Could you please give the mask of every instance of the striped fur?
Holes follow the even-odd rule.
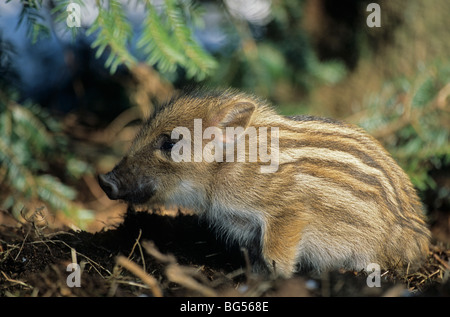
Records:
[[[126,158],[111,172],[125,193],[122,197],[132,197],[138,187],[141,194],[151,192],[143,204],[181,205],[198,212],[225,241],[239,244],[249,250],[256,270],[275,270],[279,275],[288,276],[297,270],[318,272],[339,268],[362,270],[370,263],[377,263],[383,268],[388,269],[418,266],[427,253],[429,234],[422,212],[422,206],[408,177],[379,143],[360,128],[333,120],[308,116],[282,117],[260,99],[233,90],[217,91],[194,90],[182,93],[157,110],[144,126],[134,141]],[[221,162],[205,163],[174,162],[155,146],[160,135],[167,134],[176,127],[183,126],[191,128],[195,118],[203,118],[203,127],[231,125],[233,121],[255,127],[277,127],[279,131],[279,167],[277,173],[260,173],[259,165],[267,164],[260,161],[254,163]],[[255,107],[242,107],[243,102]]]

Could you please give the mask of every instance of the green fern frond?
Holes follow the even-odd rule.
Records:
[[[47,174],[36,177],[36,185],[37,195],[39,199],[46,202],[50,205],[52,209],[57,210],[63,210],[66,214],[72,205],[72,201],[76,196],[76,191],[70,187],[61,183],[56,177]]]
[[[32,189],[35,183],[32,173],[26,168],[22,162],[21,158],[16,154],[9,143],[2,138],[0,138],[0,170],[2,170],[3,179],[2,179],[0,184],[6,183],[7,184],[19,193],[27,193],[32,195]]]
[[[136,64],[136,58],[128,51],[128,44],[132,36],[132,27],[126,18],[121,4],[115,0],[110,0],[108,8],[104,8],[103,1],[100,1],[98,8],[99,10],[97,18],[89,29],[86,34],[89,35],[98,32],[96,39],[91,46],[93,49],[97,49],[96,54],[96,58],[99,58],[103,53],[108,46],[109,48],[109,55],[105,63],[105,67],[110,69],[110,73],[115,73],[119,64],[124,64],[128,67],[131,67]]]
[[[66,164],[68,176],[80,177],[89,170],[89,166],[78,160],[67,157],[66,151],[60,148],[61,143],[55,136],[56,127],[48,128],[47,123],[55,126],[54,120],[46,118],[47,114],[36,105],[20,105],[13,98],[11,93],[0,91],[0,194],[1,208],[10,209],[16,216],[20,215],[20,211],[27,203],[39,201],[46,204],[54,211],[63,211],[67,214],[77,214],[80,208],[73,203],[76,193],[74,189],[64,184],[56,177],[52,175],[49,167],[50,163],[57,161]]]
[[[196,4],[193,0],[164,0],[160,13],[150,0],[141,0],[145,5],[146,17],[142,23],[143,31],[137,41],[138,52],[143,53],[146,63],[152,66],[157,66],[161,73],[174,73],[179,66],[185,69],[187,77],[202,80],[218,67],[216,60],[201,47],[196,40],[192,31],[190,25],[201,25],[201,6]],[[87,37],[94,34],[95,38],[91,46],[96,52],[95,57],[100,58],[107,52],[105,67],[109,69],[111,73],[115,73],[119,65],[124,65],[131,69],[138,61],[130,50],[130,44],[133,38],[133,30],[130,22],[127,17],[123,6],[119,0],[97,0],[95,5],[98,10],[98,16],[86,33]],[[22,9],[19,21],[19,25],[26,21],[27,31],[34,44],[40,36],[51,34],[43,13],[46,9],[42,0],[22,0]],[[72,2],[84,7],[83,0],[54,0],[54,7],[49,11],[55,23],[59,23],[63,26],[68,16],[67,7]],[[63,28],[66,32],[70,30],[74,39],[79,30],[77,27]]]
[[[207,76],[217,67],[217,63],[209,54],[205,52],[195,40],[191,31],[186,22],[187,17],[177,0],[165,0],[164,6],[161,6],[162,13],[158,14],[157,9],[148,1],[146,1],[147,15],[143,23],[143,32],[138,42],[137,46],[147,57],[146,61],[149,65],[153,66],[157,65],[159,70],[164,73],[172,73],[179,67],[185,68],[187,73],[187,77],[202,80]],[[184,3],[185,12],[189,9]],[[167,18],[164,21],[162,15]]]
[[[188,77],[197,77],[198,79],[202,79],[208,75],[213,70],[217,67],[216,61],[202,49],[194,39],[191,31],[186,24],[185,19],[180,8],[177,4],[175,0],[166,0],[167,12],[168,19],[173,29],[174,37],[180,45],[186,56],[186,62],[184,65],[186,68]]]
[[[162,22],[162,21],[155,8],[148,0],[146,3],[148,13],[143,22],[143,31],[141,36],[137,43],[137,48],[147,55],[147,59],[146,61],[149,65],[154,66],[157,64],[161,72],[174,72],[176,69],[178,64],[183,65],[185,62],[185,56],[181,53],[181,48],[178,43],[173,41],[169,32]]]
[[[35,153],[40,155],[44,154],[47,149],[52,146],[54,142],[52,138],[47,132],[45,125],[28,109],[22,106],[14,104],[11,108],[11,114],[16,128],[14,130],[18,138],[28,138],[28,144]]]
[[[50,36],[50,28],[46,25],[45,20],[41,13],[42,11],[42,0],[22,0],[22,9],[19,16],[18,27],[24,23],[26,24],[26,33],[29,38],[31,38],[31,42],[34,44],[41,38]]]
[[[202,6],[197,2],[193,0],[184,0],[177,3],[180,5],[180,9],[182,10],[186,20],[189,20],[190,24],[195,27],[201,29],[205,27],[205,22],[203,19],[203,15],[204,15],[206,11],[204,7]]]

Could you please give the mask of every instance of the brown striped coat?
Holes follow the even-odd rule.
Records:
[[[418,197],[407,175],[376,140],[358,127],[333,120],[308,116],[284,117],[279,115],[261,99],[233,90],[216,91],[194,90],[179,94],[155,111],[142,128],[124,159],[110,173],[100,176],[100,183],[110,197],[148,206],[157,204],[183,206],[196,212],[228,243],[237,243],[249,251],[255,271],[275,270],[277,274],[288,276],[297,271],[311,271],[318,272],[339,268],[358,270],[366,269],[368,264],[375,263],[386,269],[418,266],[427,254],[429,234]],[[259,159],[255,162],[174,162],[168,152],[177,142],[169,137],[174,128],[182,126],[194,131],[193,120],[201,118],[204,129],[211,125],[223,130],[232,126],[278,129],[277,170],[273,173],[261,173],[260,167],[267,164]],[[204,145],[212,140],[203,140]],[[228,142],[220,139],[219,144]]]

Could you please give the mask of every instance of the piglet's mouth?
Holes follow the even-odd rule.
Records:
[[[150,190],[143,190],[145,191],[140,190],[140,191],[131,192],[119,197],[118,199],[128,202],[132,204],[143,204],[147,202],[154,194],[154,191]]]
[[[134,204],[142,204],[146,202],[154,195],[155,191],[152,186],[136,186],[139,188],[134,188],[131,190],[125,190],[113,173],[103,174],[98,176],[98,180],[99,184],[102,189],[111,200],[122,200]]]

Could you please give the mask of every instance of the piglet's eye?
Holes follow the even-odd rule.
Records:
[[[162,151],[170,151],[176,143],[176,141],[173,141],[169,136],[164,134],[165,135],[161,135],[157,143],[157,148],[161,150]]]
[[[167,151],[172,149],[175,144],[175,142],[170,141],[166,141],[161,145],[160,149],[164,151]]]

